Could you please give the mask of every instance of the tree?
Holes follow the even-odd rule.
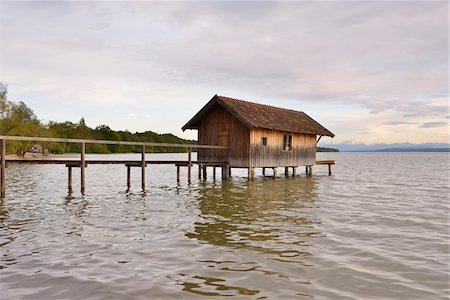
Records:
[[[0,83],[0,135],[19,135],[36,136],[43,132],[43,126],[34,113],[32,109],[27,106],[24,102],[20,102],[16,103],[8,100],[7,97],[8,90],[6,84]],[[32,143],[30,142],[10,142],[8,145],[10,149],[20,155],[24,155],[27,150],[31,147]]]

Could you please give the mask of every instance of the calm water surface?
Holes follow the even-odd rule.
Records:
[[[174,166],[151,166],[147,171],[147,193],[140,192],[140,169],[133,169],[131,191],[126,193],[126,170],[124,166],[90,166],[87,170],[87,196],[80,196],[78,170],[74,175],[75,193],[68,198],[66,190],[67,170],[62,166],[11,165],[7,170],[7,196],[0,204],[0,299],[212,299],[226,297],[234,299],[448,299],[449,292],[449,153],[319,153],[317,159],[336,159],[333,176],[327,176],[326,166],[316,166],[313,178],[305,178],[303,169],[298,177],[263,178],[259,169],[257,180],[248,183],[243,170],[234,170],[231,181],[195,181],[188,187],[185,176],[177,186]],[[152,154],[147,159],[184,159],[186,155],[172,154]],[[132,155],[115,155],[108,158],[139,158]]]

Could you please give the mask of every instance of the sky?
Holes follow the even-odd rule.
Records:
[[[24,101],[45,122],[50,120],[78,122],[83,116],[88,126],[108,125],[115,130],[169,132],[185,138],[196,138],[196,131],[182,132],[181,127],[216,94],[303,111],[337,135],[334,139],[324,138],[325,142],[395,143],[449,142],[448,39],[449,5],[447,1],[368,1],[232,2],[0,2],[0,82],[9,84],[9,100]]]

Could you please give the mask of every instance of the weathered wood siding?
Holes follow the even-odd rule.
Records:
[[[223,146],[231,147],[229,151],[225,150],[207,149],[198,149],[198,161],[228,161],[231,167],[248,167],[249,163],[250,141],[250,130],[219,104],[215,104],[203,117],[200,122],[198,130],[198,138],[199,144]]]
[[[250,133],[251,147],[250,156],[251,167],[273,167],[314,165],[316,160],[316,135],[310,134],[303,134],[277,131],[257,128],[259,129],[252,129]],[[283,150],[283,136],[286,135],[292,135],[292,150]],[[263,147],[262,142],[263,137],[267,137],[267,145]]]

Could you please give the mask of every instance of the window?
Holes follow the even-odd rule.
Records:
[[[292,149],[292,135],[284,135],[283,138],[283,150],[291,151]]]
[[[267,137],[262,137],[262,144],[263,146],[267,146]]]

